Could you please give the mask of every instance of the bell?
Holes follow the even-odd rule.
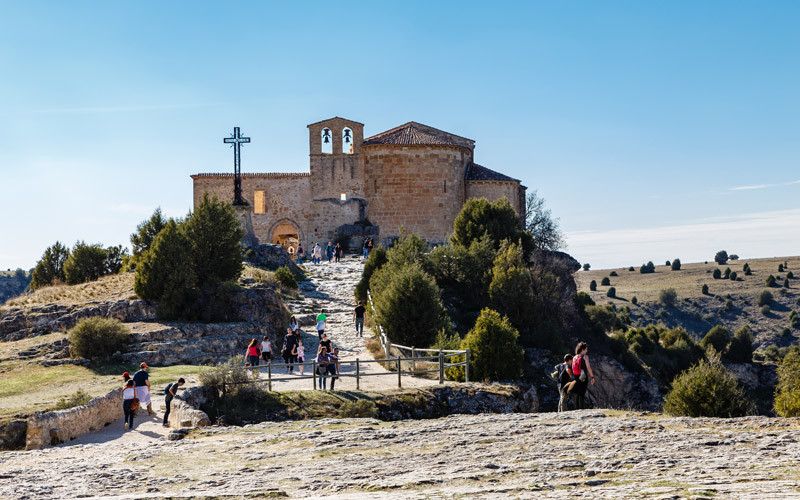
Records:
[[[350,130],[345,130],[344,133],[344,142],[346,143],[350,143]]]
[[[324,143],[329,143],[329,137],[330,136],[326,135],[322,138],[324,138]]]

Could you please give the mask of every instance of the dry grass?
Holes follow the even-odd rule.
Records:
[[[134,279],[134,273],[123,273],[121,274],[105,276],[95,281],[74,285],[56,285],[41,288],[33,292],[12,299],[6,302],[6,307],[30,307],[50,304],[69,305],[93,302],[115,301],[125,299],[136,299],[133,289]]]

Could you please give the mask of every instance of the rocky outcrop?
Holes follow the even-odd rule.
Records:
[[[255,266],[274,270],[284,266],[288,267],[293,274],[297,275],[302,273],[300,269],[288,253],[285,247],[275,244],[260,244],[258,245],[248,245],[245,255],[246,260]]]
[[[198,409],[196,404],[193,404],[198,395],[202,393],[202,388],[198,387],[194,387],[186,390],[179,394],[179,397],[173,399],[171,403],[170,414],[168,423],[171,428],[203,427],[211,425],[211,421],[206,413]]]
[[[118,319],[123,322],[148,321],[156,319],[156,306],[143,300],[118,300],[77,305],[50,304],[43,306],[27,308],[10,308],[0,316],[0,341],[12,341],[59,331],[66,331],[74,326],[82,319],[95,316]]]
[[[0,425],[0,450],[14,450],[23,449],[25,446],[27,430],[27,419],[16,418],[1,424]]]
[[[67,442],[83,434],[97,430],[119,419],[122,412],[122,388],[113,390],[104,396],[94,398],[86,404],[65,410],[38,413],[30,417],[27,422],[26,449],[36,449]]]
[[[733,373],[748,393],[755,403],[759,414],[764,415],[770,415],[774,414],[773,406],[774,402],[774,394],[777,383],[777,374],[776,365],[752,363],[746,364],[727,364],[726,368]]]
[[[589,385],[588,396],[595,406],[603,408],[633,409],[659,411],[663,404],[663,397],[655,380],[648,376],[633,373],[626,369],[615,359],[605,356],[594,355],[589,357],[595,378],[595,385]]]

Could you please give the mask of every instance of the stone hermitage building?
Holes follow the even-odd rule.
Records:
[[[524,214],[526,189],[518,180],[473,163],[475,142],[413,121],[368,138],[363,138],[363,124],[336,117],[308,125],[310,169],[309,173],[242,173],[242,195],[248,205],[237,207],[250,242],[275,243],[293,247],[299,242],[307,248],[312,241],[323,245],[338,238],[353,238],[358,245],[368,236],[386,245],[400,235],[401,229],[418,234],[432,243],[446,242],[451,233],[455,219],[467,198],[484,197],[491,201],[505,197],[518,214]],[[225,200],[233,200],[233,174],[199,173],[192,176],[195,208],[206,194]]]

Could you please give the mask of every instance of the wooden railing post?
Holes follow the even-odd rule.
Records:
[[[401,361],[399,355],[396,359],[398,378],[398,388],[401,388],[401,372],[402,374],[401,365]]]
[[[468,347],[465,352],[465,382],[469,382],[469,370],[470,354],[470,350]]]
[[[268,364],[268,391],[272,392],[272,381],[271,364]]]
[[[442,350],[440,349],[438,354],[439,368],[439,384],[443,384],[444,382],[444,358]]]
[[[312,377],[313,379],[313,389],[316,390],[317,388],[317,365],[316,360],[315,358],[312,362],[313,373]]]
[[[360,391],[360,365],[359,358],[356,358],[356,389]]]
[[[416,351],[414,346],[412,346],[411,353],[412,360],[411,365],[411,371],[416,372],[416,360],[415,362],[416,355]]]

